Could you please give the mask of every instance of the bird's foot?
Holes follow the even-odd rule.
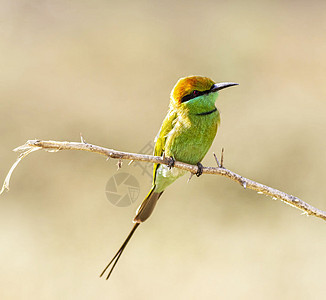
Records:
[[[168,167],[170,170],[173,166],[174,168],[175,160],[171,155],[170,157],[166,157],[166,158],[168,162]]]
[[[202,175],[203,169],[203,165],[199,162],[197,163],[198,169],[196,173],[197,178],[198,177]]]

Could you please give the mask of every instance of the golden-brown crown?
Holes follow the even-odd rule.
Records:
[[[190,77],[185,77],[178,80],[178,81],[172,90],[171,95],[171,105],[176,106],[180,104],[183,97],[190,94],[195,90],[200,92],[209,90],[215,82],[211,79],[207,77],[199,76],[188,76]]]

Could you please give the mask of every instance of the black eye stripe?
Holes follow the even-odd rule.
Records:
[[[200,96],[206,94],[210,93],[211,89],[214,87],[214,83],[211,88],[209,90],[203,91],[196,91],[196,94],[193,94],[193,90],[190,94],[184,96],[181,100],[181,103],[185,102]]]

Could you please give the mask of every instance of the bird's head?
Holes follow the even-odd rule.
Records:
[[[170,106],[175,109],[184,109],[190,112],[201,113],[206,111],[215,107],[215,103],[219,90],[238,84],[230,82],[222,83],[216,83],[211,79],[207,77],[199,76],[188,76],[190,77],[185,77],[178,80],[171,93]]]

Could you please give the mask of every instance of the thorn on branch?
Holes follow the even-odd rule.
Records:
[[[117,163],[117,170],[119,170],[122,166],[122,161],[120,158]]]
[[[190,175],[187,181],[188,184],[192,178],[194,174],[195,173],[191,173],[190,171]]]
[[[224,158],[224,148],[222,148],[221,155],[221,163],[220,167],[223,168],[224,168],[223,164]]]
[[[217,157],[215,153],[213,151],[213,155],[214,157],[218,167],[221,168],[221,166]]]
[[[83,138],[82,133],[80,133],[80,135],[81,143],[86,144],[87,144],[86,140]]]
[[[242,180],[241,183],[244,189],[246,189],[247,185],[247,182],[244,180]]]

